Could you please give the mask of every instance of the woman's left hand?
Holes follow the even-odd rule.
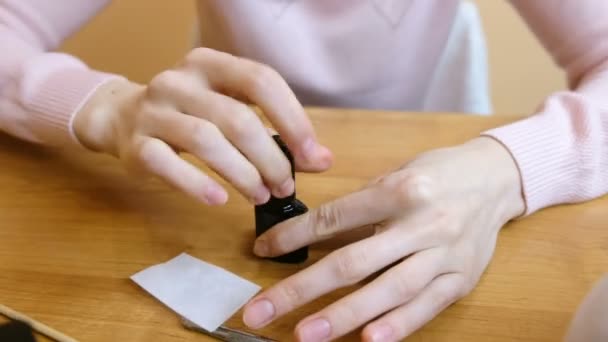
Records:
[[[504,224],[524,211],[519,172],[508,151],[494,139],[481,137],[460,146],[436,150],[422,154],[401,168],[374,181],[364,188],[276,226],[257,239],[254,250],[258,256],[277,256],[357,228],[370,225],[376,228],[374,235],[337,250],[306,269],[282,281],[255,297],[245,308],[244,321],[250,328],[260,328],[300,306],[336,289],[352,285],[385,268],[391,266],[370,283],[299,322],[295,330],[298,341],[324,341],[336,339],[364,325],[362,339],[366,341],[393,341],[402,339],[421,327],[450,305],[470,292],[474,287],[491,259],[499,230]]]

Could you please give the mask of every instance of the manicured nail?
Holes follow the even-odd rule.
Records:
[[[393,334],[393,330],[391,326],[384,324],[376,328],[375,328],[371,334],[371,341],[374,342],[383,342],[392,341]]]
[[[250,306],[245,310],[243,321],[249,327],[254,329],[262,327],[262,326],[273,318],[275,314],[275,309],[273,304],[269,300],[265,299],[261,299],[256,301]]]
[[[309,161],[313,161],[315,156],[315,154],[317,147],[317,143],[311,138],[310,138],[304,142],[302,146],[302,152],[305,159]]]
[[[228,194],[220,187],[216,185],[211,185],[206,189],[205,194],[205,199],[208,205],[221,205],[226,203],[228,198]]]
[[[259,239],[255,242],[253,251],[255,255],[262,257],[266,257],[268,256],[268,252],[269,250],[267,241],[264,239]]]
[[[264,185],[260,185],[256,191],[256,192],[253,199],[254,204],[259,205],[266,203],[270,198],[271,195],[268,189]]]
[[[328,167],[331,165],[332,159],[332,155],[331,151],[327,148],[323,146],[319,145],[319,149],[320,153],[323,167]]]
[[[327,320],[323,319],[315,319],[311,321],[306,323],[299,329],[298,333],[299,341],[304,342],[318,342],[327,340],[331,334],[331,328],[330,324]]]
[[[278,197],[283,198],[289,196],[293,194],[295,190],[295,184],[292,178],[290,178],[287,180],[279,187],[277,195]]]
[[[320,167],[326,168],[330,166],[332,159],[332,155],[331,151],[327,148],[317,143],[314,139],[310,138],[302,145],[302,153],[307,162],[316,163]]]

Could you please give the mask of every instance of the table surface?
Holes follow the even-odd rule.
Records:
[[[154,179],[141,180],[129,175],[111,157],[79,151],[55,150],[28,144],[0,135],[0,302],[43,322],[81,341],[209,341],[208,337],[182,329],[176,315],[129,280],[132,274],[184,252],[227,269],[264,287],[269,286],[319,259],[344,242],[327,243],[312,247],[310,260],[304,265],[283,265],[257,259],[251,253],[253,238],[253,208],[231,190],[227,206],[212,209],[202,206]],[[554,207],[508,225],[501,232],[494,258],[476,289],[468,296],[450,307],[408,340],[415,341],[555,341],[561,338],[576,307],[590,287],[608,268],[608,199],[604,198],[581,205]],[[324,174],[298,175],[297,184],[299,197],[312,208],[358,188],[371,178],[428,149],[461,143],[486,129],[513,121],[519,118],[499,116],[489,118],[451,114],[370,112],[310,108],[310,113],[321,140],[333,150],[336,156],[335,166]],[[329,294],[269,326],[261,333],[282,341],[293,340],[292,329],[298,320],[353,290],[349,288]],[[228,324],[235,327],[242,327],[240,311]],[[358,340],[354,333],[344,340]]]

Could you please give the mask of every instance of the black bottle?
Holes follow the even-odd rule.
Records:
[[[273,196],[267,203],[261,205],[255,206],[255,214],[256,236],[259,236],[277,224],[281,222],[305,213],[309,210],[303,203],[296,198],[295,189],[293,194],[285,198],[277,198]],[[297,250],[281,256],[270,258],[271,260],[283,263],[300,263],[305,261],[308,257],[308,247],[303,247]],[[273,137],[291,164],[292,176],[295,182],[295,167],[293,157],[285,144],[278,135],[274,135]]]

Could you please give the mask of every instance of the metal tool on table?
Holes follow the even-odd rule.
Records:
[[[224,326],[220,326],[219,328],[212,332],[200,327],[188,320],[182,317],[182,325],[187,328],[194,331],[200,332],[208,336],[213,337],[221,341],[232,342],[278,342],[278,341],[261,336],[230,328]]]

